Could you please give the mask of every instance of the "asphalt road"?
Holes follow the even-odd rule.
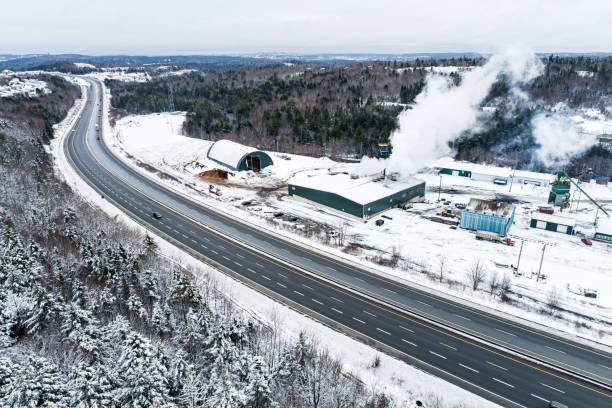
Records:
[[[412,312],[571,370],[612,385],[612,356],[561,340],[381,278],[279,239],[185,199],[140,175],[115,158],[99,138],[94,125],[100,122],[101,86],[95,81],[82,117],[66,140],[66,152],[81,175],[101,193],[133,218],[190,251],[215,262],[249,285],[367,343],[372,344],[423,369],[505,406],[546,407],[548,400],[556,400],[573,407],[597,408],[612,407],[612,394],[608,391],[540,367],[449,331],[303,272],[308,270]],[[250,249],[230,238],[237,237],[249,243]],[[151,217],[153,211],[162,214],[161,220]],[[252,248],[262,248],[267,254]]]

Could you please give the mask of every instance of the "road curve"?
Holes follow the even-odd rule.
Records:
[[[381,278],[274,237],[188,200],[140,175],[115,158],[97,136],[95,125],[101,123],[102,90],[99,82],[89,80],[91,85],[88,100],[81,117],[65,141],[64,149],[72,165],[88,183],[138,222],[155,231],[167,239],[253,287],[335,328],[486,398],[508,407],[546,407],[546,400],[558,400],[572,407],[612,407],[612,394],[607,390],[542,367],[516,356],[479,343],[470,336],[487,340],[607,384],[612,384],[612,356],[514,324],[449,301]],[[155,211],[163,216],[156,220],[150,215]],[[448,328],[442,328],[433,321],[444,324]],[[249,244],[244,245],[233,237]]]

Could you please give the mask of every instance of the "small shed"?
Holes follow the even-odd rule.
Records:
[[[602,219],[600,218],[597,225],[595,233],[593,239],[604,242],[611,243],[612,245],[612,220],[608,219]]]
[[[475,198],[471,198],[466,208],[461,214],[460,227],[467,229],[488,231],[497,233],[503,236],[507,235],[514,219],[515,209],[514,205],[502,202],[489,201]]]
[[[574,231],[576,223],[575,219],[552,214],[547,214],[536,211],[531,213],[530,227],[547,230],[549,231],[563,233],[571,235]]]
[[[264,168],[274,164],[271,158],[267,153],[258,150],[252,147],[247,146],[228,140],[223,139],[212,144],[207,153],[207,158],[216,162],[234,171],[242,171],[246,170],[259,171]]]

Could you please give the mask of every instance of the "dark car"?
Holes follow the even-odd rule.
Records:
[[[153,212],[152,214],[153,218],[157,219],[161,219],[162,217],[162,215],[157,212]]]
[[[548,408],[570,408],[566,405],[555,401],[550,401],[548,404]]]
[[[582,238],[581,240],[585,245],[590,246],[592,245],[592,241],[590,239],[586,238]]]
[[[284,212],[280,212],[281,211],[277,212],[273,212],[275,213],[273,214],[275,218],[278,218],[283,216],[284,214]]]

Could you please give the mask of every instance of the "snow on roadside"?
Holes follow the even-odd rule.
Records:
[[[331,354],[341,360],[346,371],[358,376],[370,388],[375,388],[388,394],[396,400],[398,406],[413,406],[417,399],[424,401],[426,407],[428,401],[438,400],[441,408],[460,406],[475,408],[491,408],[499,406],[401,361],[382,353],[371,347],[350,338],[315,321],[273,300],[229,277],[162,239],[158,239],[157,243],[163,253],[177,260],[184,267],[209,275],[218,282],[228,296],[242,307],[248,310],[265,324],[278,326],[285,336],[295,338],[299,332],[304,332],[317,340],[320,346],[328,348]],[[135,229],[155,235],[153,231],[148,231],[102,197],[80,177],[70,165],[64,153],[63,142],[76,118],[80,115],[84,106],[84,98],[77,101],[63,122],[56,127],[55,136],[50,147],[59,175],[88,202]],[[108,116],[109,93],[105,91],[104,118]],[[377,355],[381,362],[377,369],[369,367]],[[104,121],[104,131],[110,131],[108,121]]]

